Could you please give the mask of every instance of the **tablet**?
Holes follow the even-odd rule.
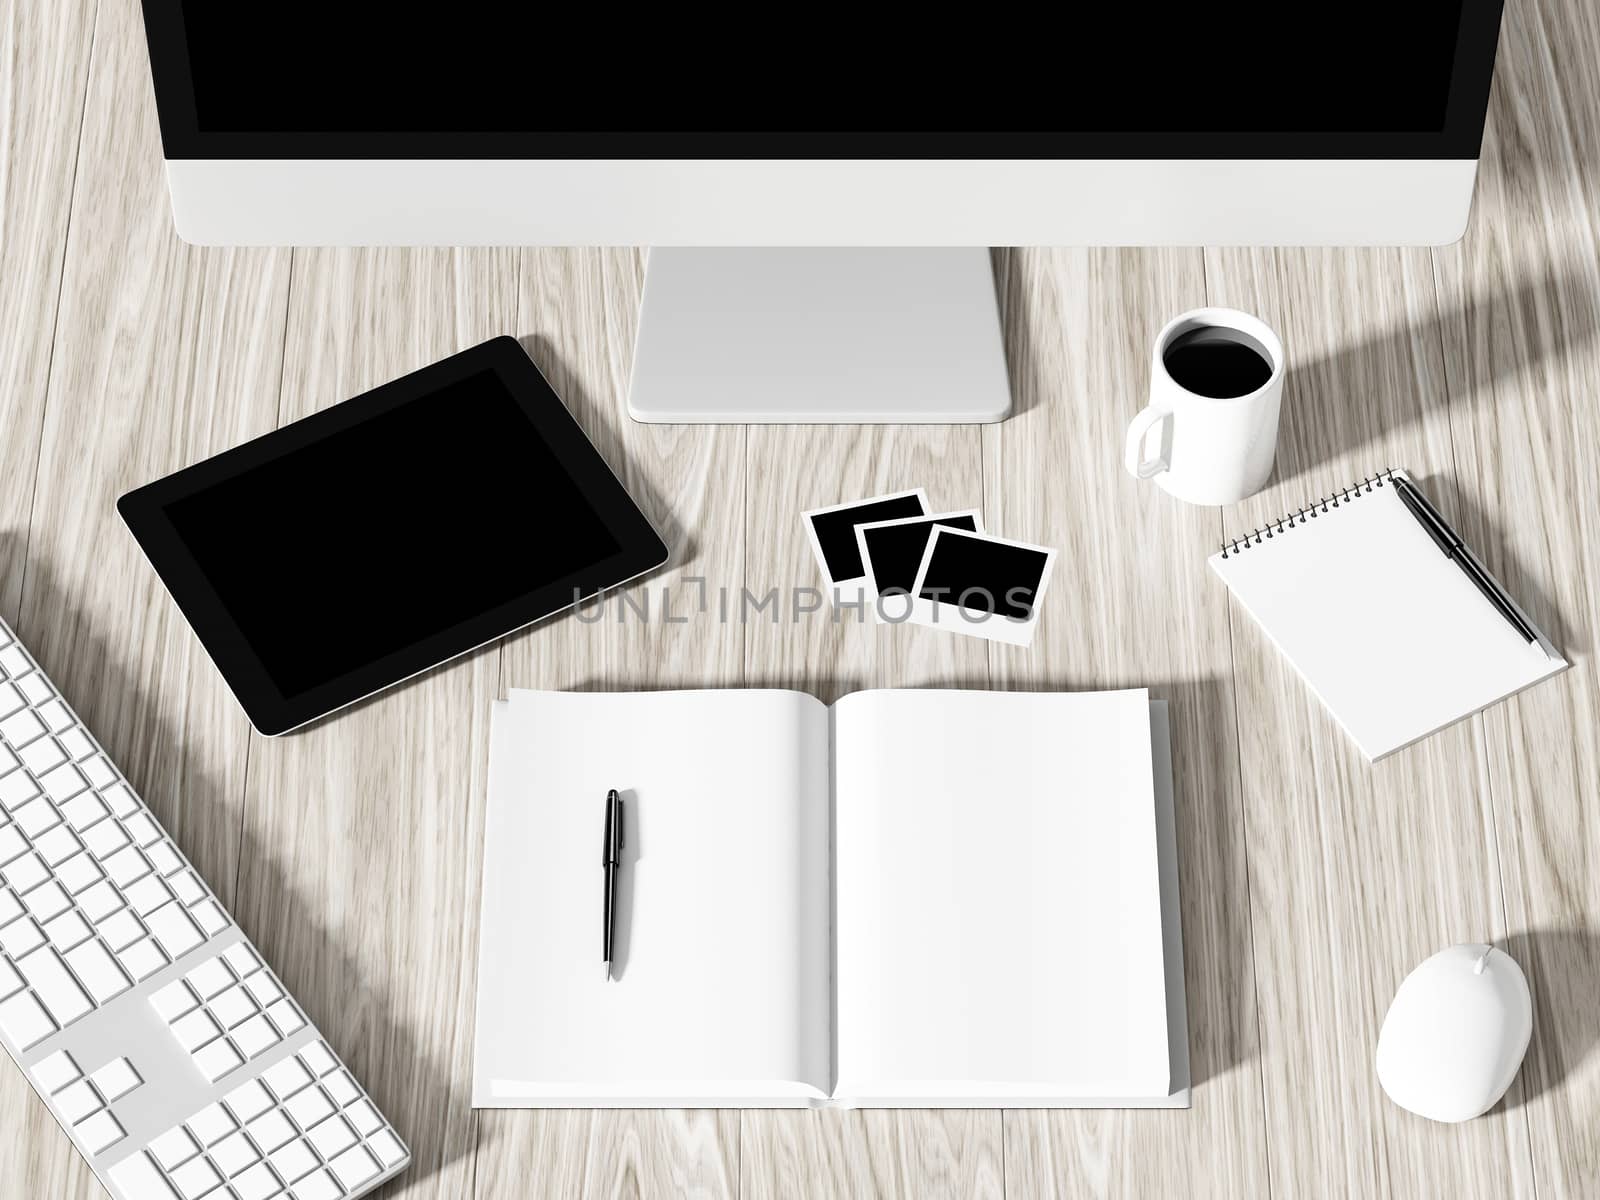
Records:
[[[517,341],[501,336],[121,496],[119,512],[249,717],[264,735],[283,733],[663,564],[668,550]]]

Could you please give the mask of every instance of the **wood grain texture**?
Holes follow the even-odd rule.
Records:
[[[1600,824],[1600,682],[1594,670],[1600,611],[1600,15],[1588,0],[1519,0],[1507,7],[1475,211],[1464,242],[1441,250],[1016,250],[994,256],[1017,414],[996,428],[636,426],[624,406],[644,263],[641,250],[228,251],[187,248],[173,238],[136,0],[0,1],[0,607],[415,1147],[418,1164],[385,1192],[409,1197],[1314,1196],[1586,1197],[1600,1192]],[[1194,1108],[1189,1112],[483,1112],[468,1107],[488,701],[510,688],[741,686],[803,687],[827,699],[872,686],[1147,687],[1172,704]],[[286,740],[257,739],[113,513],[120,492],[486,337],[517,334],[674,550],[672,563],[599,611],[520,633]],[[1574,662],[1571,672],[1374,767],[1366,764],[1204,566],[1217,540],[1384,465],[1410,466]],[[802,509],[920,484],[937,507],[981,507],[990,530],[1058,547],[1059,565],[1033,650],[797,609],[819,580],[797,518]],[[1183,507],[1121,472],[1122,429],[1146,395],[1150,339],[1170,314],[1205,301],[1254,309],[1283,332],[1292,363],[1276,474],[1264,495],[1226,511]],[[1376,1031],[1394,987],[1415,962],[1447,943],[1500,936],[1528,970],[1536,999],[1535,1043],[1506,1103],[1466,1126],[1431,1126],[1388,1104],[1370,1070]],[[0,1072],[0,1200],[96,1197],[94,1181],[17,1072]]]

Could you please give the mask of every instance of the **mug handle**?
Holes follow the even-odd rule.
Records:
[[[1146,407],[1135,416],[1128,429],[1125,457],[1125,468],[1138,479],[1148,479],[1170,468],[1170,410]],[[1160,432],[1160,452],[1156,457],[1145,459],[1144,448],[1150,431],[1163,421],[1168,423]]]

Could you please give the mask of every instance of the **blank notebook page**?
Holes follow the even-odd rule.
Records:
[[[1362,493],[1254,544],[1210,559],[1213,568],[1369,759],[1378,759],[1565,668],[1562,658],[1524,640],[1452,560],[1445,556],[1389,484]]]

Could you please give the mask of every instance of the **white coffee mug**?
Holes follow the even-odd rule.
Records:
[[[1271,328],[1249,313],[1227,308],[1198,308],[1175,317],[1162,330],[1154,346],[1150,400],[1129,425],[1125,456],[1127,471],[1142,479],[1153,479],[1175,498],[1203,506],[1235,503],[1261,489],[1272,471],[1285,366],[1282,344]],[[1265,359],[1271,373],[1264,383],[1248,393],[1226,398],[1203,395],[1179,384],[1168,371],[1165,355],[1177,339],[1202,330],[1219,330],[1218,337],[1248,346]]]

